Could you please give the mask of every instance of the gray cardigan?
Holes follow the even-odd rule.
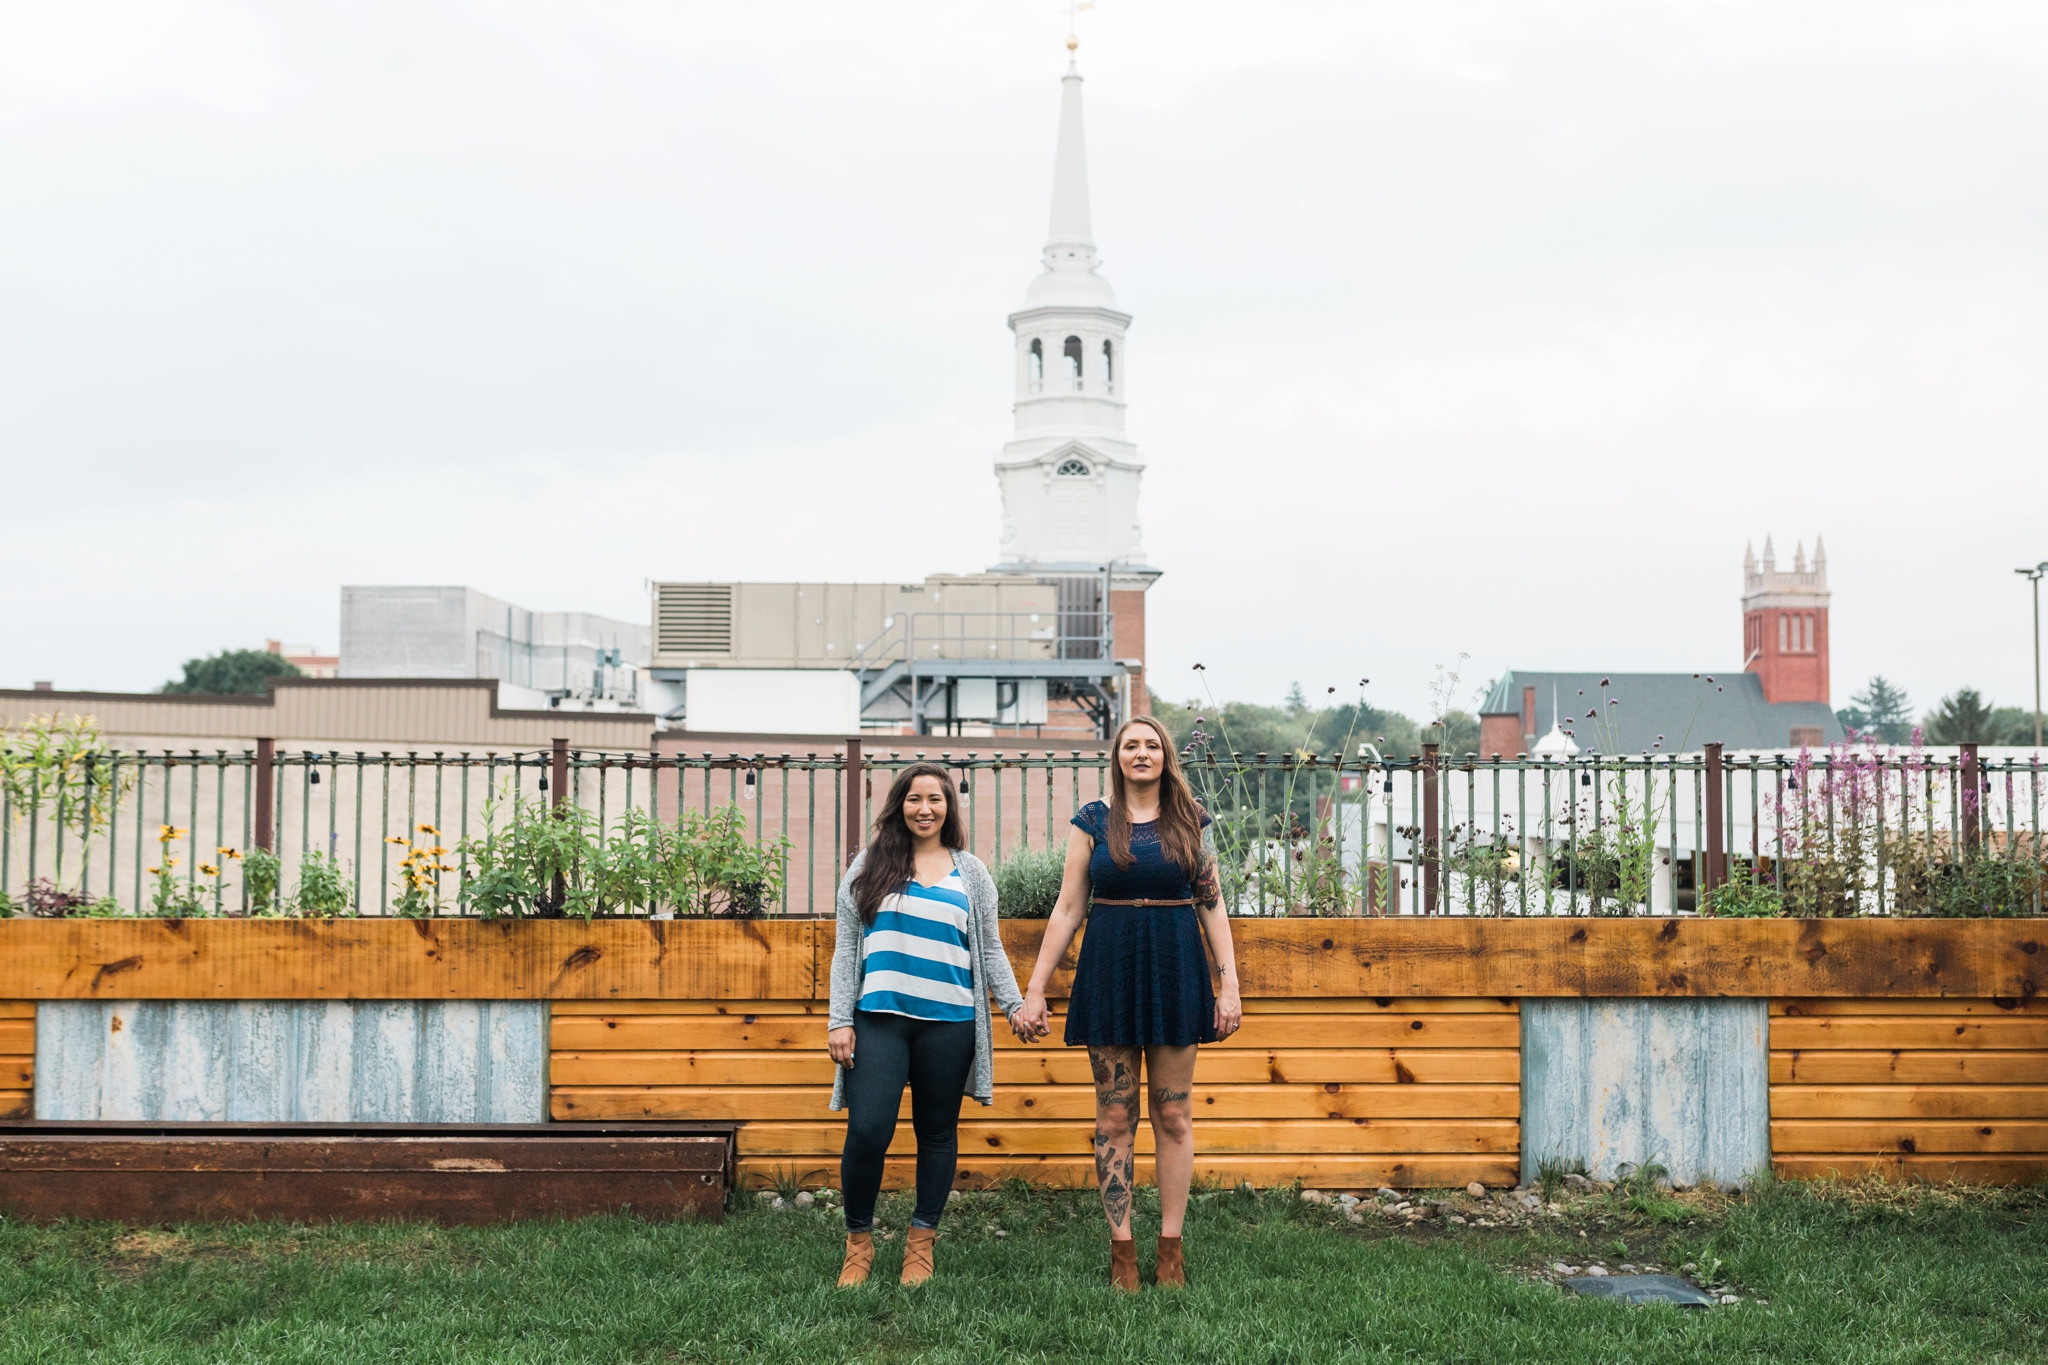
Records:
[[[993,1103],[992,1037],[988,998],[991,989],[1006,1016],[1022,1006],[1023,999],[1001,942],[997,920],[997,889],[986,867],[972,854],[955,850],[952,857],[965,885],[971,905],[967,928],[975,1013],[976,1057],[965,1091],[985,1106]],[[828,1028],[852,1027],[862,974],[860,944],[864,927],[854,900],[852,886],[865,858],[865,850],[854,858],[836,894],[837,931],[832,968]],[[836,1067],[830,1111],[845,1110],[844,1070]]]

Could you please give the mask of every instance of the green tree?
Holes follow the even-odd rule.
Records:
[[[1911,705],[1906,693],[1879,675],[1873,675],[1863,691],[1852,696],[1851,705],[1836,713],[1845,729],[1859,736],[1872,736],[1886,743],[1896,744],[1909,742],[1913,726]]]
[[[1995,743],[2002,737],[1994,732],[1995,716],[1993,707],[1974,688],[1962,688],[1941,700],[1937,708],[1926,716],[1923,723],[1927,739],[1934,744]]]
[[[278,655],[266,651],[245,649],[224,651],[213,656],[188,660],[183,667],[184,678],[167,682],[159,689],[161,693],[224,695],[251,694],[260,695],[268,691],[268,681],[273,678],[302,676],[301,670]]]
[[[2034,716],[2030,709],[2018,707],[1997,707],[1992,712],[1989,728],[1994,737],[1990,742],[1997,744],[2029,747],[2033,744],[2034,730]]]
[[[1480,726],[1475,716],[1461,710],[1451,710],[1445,714],[1440,724],[1428,727],[1422,736],[1422,740],[1439,742],[1444,756],[1461,758],[1470,753],[1478,753],[1480,746]]]

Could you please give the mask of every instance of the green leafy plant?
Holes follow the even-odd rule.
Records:
[[[301,865],[298,885],[290,900],[291,912],[309,918],[332,918],[351,914],[354,909],[354,888],[338,860],[329,855],[316,852],[308,855]],[[245,885],[248,876],[245,863]]]
[[[486,918],[513,915],[597,917],[663,906],[685,915],[750,917],[781,903],[791,845],[786,837],[756,842],[748,836],[745,813],[736,805],[707,813],[687,812],[673,823],[661,823],[640,812],[629,812],[611,833],[599,828],[593,814],[569,804],[550,807],[512,797],[509,821],[496,825],[497,802],[486,810],[491,833],[461,843],[466,872],[460,892],[461,904]]]
[[[57,830],[86,840],[106,828],[122,799],[136,787],[136,768],[115,766],[92,717],[54,714],[32,715],[19,725],[0,729],[0,790],[18,822],[47,814]],[[82,906],[90,902],[81,892],[61,892]],[[45,914],[32,903],[25,907],[32,913]]]
[[[744,812],[735,804],[696,818],[693,828],[685,825],[684,857],[693,863],[697,880],[693,913],[740,918],[757,917],[781,901],[791,842],[785,837],[755,845],[747,838]]]
[[[1772,883],[1759,877],[1753,864],[1748,859],[1736,859],[1731,862],[1728,878],[1705,894],[1700,903],[1701,914],[1714,917],[1774,917],[1784,913],[1784,901]]]
[[[1923,907],[1926,913],[1941,917],[2013,917],[2032,913],[2036,895],[2048,881],[2048,866],[2028,857],[1985,850],[1958,859],[1934,864],[1927,869],[1927,890]]]
[[[566,805],[551,810],[541,803],[523,801],[515,791],[509,793],[509,818],[501,829],[496,822],[506,807],[504,797],[495,797],[484,807],[488,834],[467,839],[458,846],[468,869],[459,893],[461,904],[488,920],[508,915],[560,916],[563,908],[554,891],[557,877],[565,881],[582,847],[587,816],[577,807]]]
[[[278,856],[268,849],[256,848],[241,856],[244,897],[248,911],[260,915],[276,913],[276,900],[282,876],[282,864]],[[232,851],[224,850],[222,856],[229,857]]]
[[[998,892],[998,914],[1007,918],[1043,918],[1049,916],[1056,905],[1064,874],[1065,849],[1023,849],[1004,859],[995,870],[994,876]]]

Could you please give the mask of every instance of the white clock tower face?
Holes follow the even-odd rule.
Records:
[[[1044,271],[1031,283],[1023,308],[1007,319],[1016,339],[1015,434],[995,463],[1004,507],[1001,571],[1091,573],[1109,564],[1142,567],[1144,559],[1137,507],[1144,462],[1125,434],[1126,334],[1131,318],[1116,309],[1114,290],[1101,275],[1092,236],[1082,112],[1082,78],[1071,63],[1065,76],[1049,233],[1043,256]]]

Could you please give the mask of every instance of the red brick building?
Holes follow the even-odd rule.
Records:
[[[1528,754],[1555,726],[1572,753],[1596,749],[1609,754],[1691,752],[1712,741],[1740,751],[1815,748],[1840,741],[1845,735],[1830,705],[1828,653],[1828,593],[1824,547],[1818,537],[1811,566],[1800,545],[1790,571],[1778,571],[1773,543],[1767,538],[1762,561],[1746,549],[1743,592],[1744,654],[1740,670],[1708,669],[1689,674],[1623,674],[1612,671],[1534,672],[1511,669],[1498,680],[1480,709],[1482,756]]]

